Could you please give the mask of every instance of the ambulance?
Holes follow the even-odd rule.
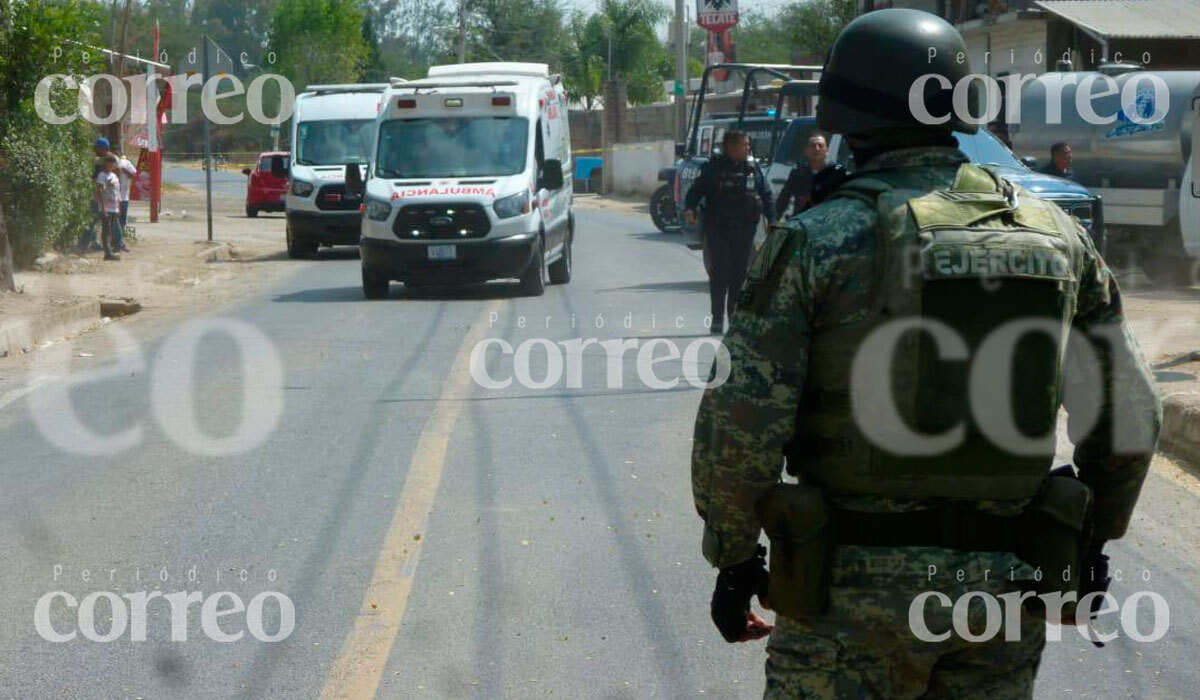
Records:
[[[289,178],[285,201],[287,251],[291,258],[311,257],[321,245],[354,245],[359,242],[361,213],[361,196],[346,192],[344,177],[347,167],[364,168],[369,160],[381,98],[389,84],[372,84],[318,85],[310,86],[296,96],[291,128],[291,152],[283,175]]]
[[[559,76],[550,74],[545,63],[461,63],[430,68],[426,78],[410,81],[395,80],[383,95],[367,178],[356,183],[353,169],[347,168],[348,185],[365,191],[360,245],[363,289],[366,298],[386,297],[391,280],[410,286],[468,284],[500,279],[518,279],[521,295],[541,296],[547,283],[566,284],[571,277],[574,218],[572,212],[571,157],[566,95]]]

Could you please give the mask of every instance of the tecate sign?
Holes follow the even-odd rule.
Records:
[[[720,32],[730,29],[738,23],[738,13],[737,0],[697,0],[697,24],[711,32]]]

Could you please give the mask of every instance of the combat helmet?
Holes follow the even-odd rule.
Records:
[[[971,73],[962,36],[950,23],[934,14],[913,9],[883,9],[864,14],[850,22],[837,37],[827,57],[818,88],[817,122],[820,128],[833,133],[854,134],[899,127],[924,126],[975,133],[978,126],[961,120],[952,106],[953,87]],[[950,119],[939,126],[922,123],[909,107],[909,90],[919,78],[930,73],[943,75],[950,82],[950,89],[944,89],[937,79],[927,79],[924,83],[924,103],[928,113],[938,118],[949,113]],[[977,83],[969,83],[968,104],[974,109]]]

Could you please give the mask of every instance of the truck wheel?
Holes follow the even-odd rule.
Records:
[[[1142,267],[1145,272],[1156,285],[1170,287],[1189,286],[1194,283],[1191,278],[1194,262],[1191,258],[1164,253],[1150,252],[1142,262]]]
[[[572,242],[568,236],[568,240],[564,244],[562,255],[557,261],[550,265],[548,269],[550,282],[552,284],[565,284],[569,283],[571,279],[572,253]]]
[[[365,298],[370,299],[380,299],[388,297],[390,283],[387,277],[371,272],[364,266],[362,269],[362,287]]]
[[[318,247],[318,243],[298,239],[294,237],[289,226],[286,230],[286,235],[287,251],[289,258],[296,259],[300,259],[309,258],[315,255]]]
[[[246,206],[246,216],[249,218],[253,218],[257,217],[258,210],[252,207]]]
[[[520,291],[523,296],[543,296],[545,288],[545,276],[546,270],[543,238],[539,235],[532,260],[528,268],[520,279]]]
[[[676,232],[680,231],[672,189],[667,185],[661,185],[650,198],[649,208],[652,221],[661,232]]]
[[[1144,248],[1141,263],[1144,271],[1156,285],[1167,286],[1186,286],[1197,283],[1192,278],[1195,262],[1187,253],[1183,245],[1182,235],[1177,222],[1162,229],[1155,243]]]

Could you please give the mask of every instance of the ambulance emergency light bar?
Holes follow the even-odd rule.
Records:
[[[394,85],[392,86],[417,91],[444,88],[492,88],[518,85],[517,81],[506,80],[459,82],[444,82],[424,80],[418,80]]]
[[[310,85],[305,88],[303,92],[321,94],[353,93],[368,92],[381,92],[390,86],[387,84],[380,83],[376,84],[359,84],[337,85]]]
[[[447,108],[478,107],[485,106],[490,102],[491,107],[512,107],[514,103],[512,93],[490,93],[486,95],[465,95],[442,98],[442,106]],[[396,109],[416,109],[418,105],[417,95],[396,97],[394,104]],[[434,95],[422,95],[422,103],[427,107],[432,107]]]

